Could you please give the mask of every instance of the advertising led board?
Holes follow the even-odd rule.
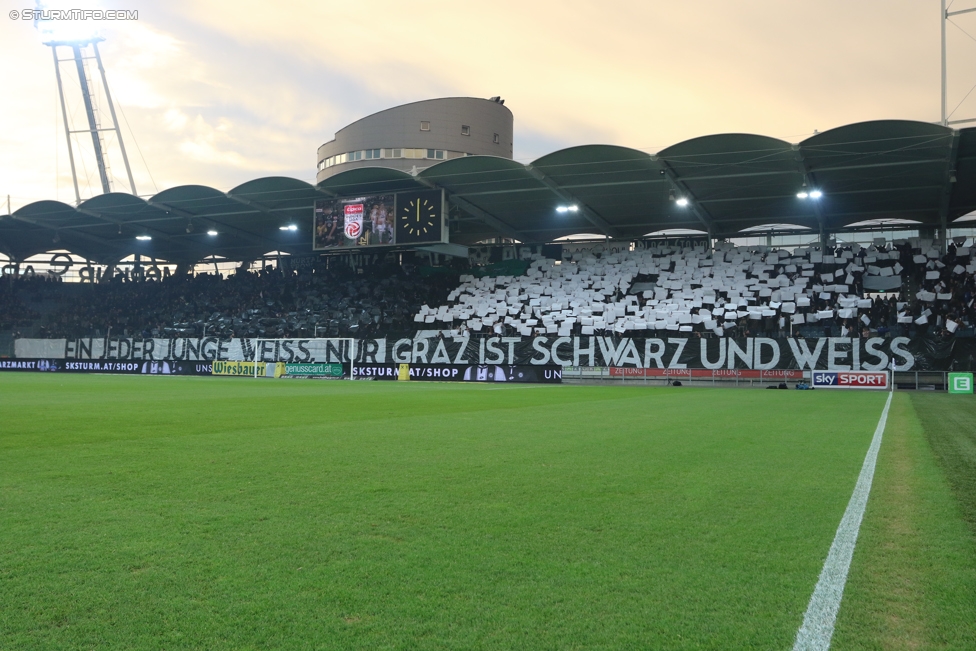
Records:
[[[351,248],[421,244],[446,242],[447,229],[444,224],[444,199],[441,190],[424,190],[422,191],[317,200],[314,204],[313,227],[313,250],[322,251]]]

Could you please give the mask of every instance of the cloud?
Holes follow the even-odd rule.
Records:
[[[566,146],[600,142],[656,151],[686,138],[726,131],[760,133],[798,141],[811,132],[861,120],[883,118],[938,119],[938,14],[924,3],[910,3],[893,12],[884,0],[823,0],[814,5],[767,0],[664,2],[565,0],[559,2],[415,0],[363,0],[353,3],[291,2],[285,7],[255,0],[153,3],[133,0],[140,20],[107,24],[101,50],[139,192],[143,192],[196,182],[225,189],[264,174],[286,174],[313,181],[316,148],[337,130],[360,117],[405,102],[443,96],[502,96],[515,115],[515,157],[526,161]],[[16,205],[33,199],[73,197],[55,87],[50,50],[42,46],[30,26],[9,21],[0,26],[0,68],[9,100],[0,105],[1,133],[0,194],[12,193]],[[950,98],[954,105],[976,79],[976,44],[956,33],[953,75],[974,77]],[[120,159],[110,151],[112,171],[124,177]]]

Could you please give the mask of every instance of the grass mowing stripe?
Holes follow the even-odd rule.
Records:
[[[793,647],[794,651],[825,651],[829,648],[851,561],[870,492],[878,454],[893,394],[889,393],[850,501],[841,521],[799,630]]]
[[[218,380],[31,376],[0,378],[0,649],[233,649],[356,648],[389,649],[616,649],[789,648],[810,596],[809,579],[819,571],[863,460],[884,396],[876,393],[727,391],[689,388],[563,387],[501,392],[478,386]]]
[[[912,396],[912,401],[932,449],[936,456],[957,499],[963,515],[972,530],[976,534],[976,425],[976,399],[970,396],[920,392]]]
[[[872,487],[870,500],[864,517],[831,644],[832,651],[951,651],[976,648],[976,542],[951,491],[948,468],[944,472],[928,442],[939,432],[954,436],[959,424],[965,425],[966,408],[975,406],[967,400],[943,401],[937,392],[895,392]],[[916,408],[923,401],[931,407],[927,421]]]

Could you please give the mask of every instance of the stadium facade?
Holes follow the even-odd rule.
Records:
[[[425,100],[390,108],[365,117],[337,131],[333,139],[317,149],[317,184],[341,172],[364,167],[384,167],[414,174],[438,162],[475,155],[485,155],[513,159],[513,115],[500,97],[485,99],[466,97],[454,97]]]

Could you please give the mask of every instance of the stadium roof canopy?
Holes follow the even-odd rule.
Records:
[[[414,176],[384,167],[360,168],[332,176],[316,187],[292,178],[272,177],[253,180],[226,192],[198,185],[178,186],[145,199],[122,193],[99,195],[75,207],[55,201],[34,202],[0,219],[0,250],[17,259],[54,249],[64,249],[105,264],[134,253],[189,264],[215,254],[231,260],[252,260],[268,252],[311,253],[312,205],[316,199],[443,187],[452,204],[450,241],[465,245],[500,236],[538,244],[578,233],[597,233],[627,240],[670,228],[707,231],[717,238],[739,235],[744,229],[771,224],[788,224],[830,232],[867,220],[904,219],[933,228],[976,210],[976,128],[957,130],[922,122],[889,120],[852,124],[820,133],[798,144],[758,135],[726,134],[706,136],[678,143],[654,155],[620,146],[588,145],[559,150],[529,164],[488,156],[469,156],[436,164]],[[798,199],[798,192],[822,191],[820,199]],[[576,211],[557,211],[559,206],[578,206]],[[136,240],[137,235],[150,235],[152,240]],[[298,230],[279,230],[292,223]],[[684,208],[674,199],[687,198]]]

